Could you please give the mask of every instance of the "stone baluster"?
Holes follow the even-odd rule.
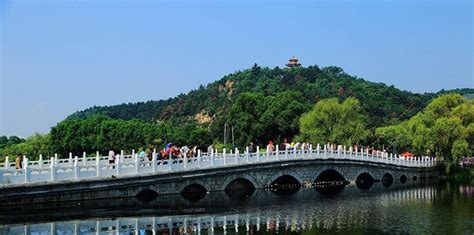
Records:
[[[316,150],[317,152],[317,156],[315,157],[320,158],[321,147],[319,143],[318,142]]]
[[[183,159],[183,169],[186,169],[187,168],[187,164],[188,158],[186,154],[184,154]]]
[[[239,151],[237,147],[236,146],[234,154],[235,156],[235,162],[238,166],[239,162]]]
[[[268,145],[267,144],[266,151],[266,161],[269,161],[270,157],[270,149]]]
[[[276,150],[276,157],[279,162],[280,160],[280,154],[279,145],[278,144],[275,146]]]
[[[97,177],[101,177],[102,174],[101,169],[102,171],[101,166],[100,160],[99,153],[97,150],[96,155],[96,175]]]
[[[223,151],[223,164],[225,167],[226,163],[226,148],[224,148]]]
[[[50,160],[50,181],[54,182],[56,179],[56,169],[54,157],[51,157]]]
[[[293,148],[293,158],[296,159],[297,155],[297,149],[295,145]]]
[[[59,154],[55,153],[54,162],[55,166],[58,166],[58,161],[59,157],[58,159],[58,155]]]
[[[134,159],[135,167],[135,174],[138,174],[139,172],[140,165],[140,161],[137,153],[135,153],[133,159]],[[168,163],[170,167],[171,170],[171,167],[172,161],[170,156],[170,162]]]
[[[39,156],[38,164],[39,168],[42,168],[43,166],[43,157],[41,153]]]
[[[157,161],[156,156],[157,156],[156,153],[156,149],[154,149],[152,155],[152,169],[153,173],[156,173],[157,169],[157,164],[156,159]],[[122,152],[123,154],[123,151]]]
[[[9,160],[9,156],[6,156],[5,161],[4,169],[5,168],[7,171],[10,167],[9,164],[10,166]]]
[[[69,152],[69,157],[68,162],[69,160],[69,166],[72,166],[70,167],[74,166],[73,159],[73,157],[72,152]]]
[[[250,159],[249,161],[250,157],[249,147],[247,145],[246,150],[246,163],[249,163]]]
[[[260,149],[258,145],[256,148],[257,162],[260,162]]]
[[[115,159],[116,175],[119,176],[121,174],[121,170],[122,160],[121,161],[122,155],[122,151],[120,155],[118,155],[118,157],[119,158]]]
[[[132,156],[131,154],[132,158],[132,161],[135,161],[134,156],[135,158],[135,151],[136,150],[132,149]]]
[[[198,167],[201,168],[202,159],[202,155],[201,150],[198,150],[197,159],[198,157],[197,161],[198,163]]]
[[[83,157],[82,158],[84,159],[82,159],[84,167],[87,163],[86,152],[83,152]]]
[[[24,178],[24,183],[28,183],[30,179],[29,176],[30,178],[30,172],[28,164],[29,162],[27,157],[25,155],[23,158],[23,162]]]
[[[215,149],[211,148],[210,159],[211,163],[211,167],[214,167],[214,150]]]
[[[75,180],[80,179],[80,175],[79,160],[78,156],[75,156],[74,161],[74,178],[77,179]]]

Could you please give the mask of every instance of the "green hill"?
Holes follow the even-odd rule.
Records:
[[[149,121],[171,121],[175,123],[194,121],[201,124],[211,123],[222,116],[228,109],[233,100],[243,92],[257,92],[266,95],[273,95],[280,92],[291,91],[301,92],[303,100],[311,105],[321,99],[335,97],[343,98],[353,96],[360,100],[364,111],[369,115],[369,126],[378,126],[397,122],[399,118],[403,120],[412,116],[422,109],[428,101],[436,95],[431,93],[418,94],[400,90],[394,87],[379,83],[370,82],[347,74],[339,67],[326,67],[321,69],[315,65],[304,68],[262,68],[256,65],[253,68],[228,75],[219,80],[185,94],[165,100],[141,102],[99,107],[95,106],[75,113],[69,116],[68,119],[83,118],[98,114],[125,120],[138,119]],[[473,89],[465,89],[461,91],[474,93]]]
[[[371,82],[345,73],[341,68],[333,66],[322,68],[316,66],[289,68],[274,68],[262,67],[255,65],[250,69],[236,72],[225,76],[219,80],[191,91],[187,94],[181,94],[176,97],[165,100],[141,102],[99,107],[96,106],[70,115],[67,120],[80,120],[99,115],[107,116],[114,119],[130,120],[137,119],[147,122],[164,124],[173,128],[192,130],[196,126],[207,130],[206,139],[222,142],[224,138],[224,125],[228,126],[226,138],[230,140],[229,134],[231,127],[235,126],[235,136],[247,135],[240,139],[243,145],[244,139],[263,143],[269,139],[280,140],[286,137],[291,138],[298,133],[298,119],[301,114],[310,110],[312,105],[322,99],[356,97],[360,102],[363,114],[367,117],[367,126],[373,130],[377,127],[397,124],[415,115],[431,100],[439,94],[437,93],[427,93],[421,94],[405,91],[380,83]],[[464,95],[474,94],[474,89],[459,89],[454,91]],[[170,138],[160,137],[165,141]],[[438,93],[448,93],[444,90]]]

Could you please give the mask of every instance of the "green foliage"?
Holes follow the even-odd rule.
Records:
[[[236,145],[242,147],[246,146],[252,141],[258,144],[264,145],[270,140],[280,140],[286,137],[292,137],[298,133],[298,119],[301,114],[307,110],[308,106],[302,99],[301,93],[297,92],[283,92],[270,96],[266,96],[262,93],[244,93],[240,95],[232,105],[224,121],[230,126],[234,126],[235,138]],[[221,121],[219,125],[223,125]]]
[[[358,100],[354,98],[348,98],[340,104],[337,98],[331,98],[318,102],[311,111],[302,115],[300,119],[300,134],[297,138],[303,141],[310,141],[314,143],[324,143],[328,142],[344,144],[349,146],[356,143],[359,143],[370,134],[366,127],[365,117],[361,113],[361,108]]]
[[[26,140],[20,139],[15,138],[11,143],[13,143],[2,148],[0,154],[5,157],[6,156],[14,156],[20,154],[28,156],[32,161],[38,158],[41,153],[46,156],[52,154],[50,143],[50,135],[42,135],[37,133],[32,136],[27,138]],[[3,159],[0,160],[3,161]]]
[[[51,129],[51,143],[55,152],[65,155],[69,152],[76,154],[80,154],[84,151],[90,153],[96,151],[104,153],[111,149],[116,151],[143,148],[160,148],[170,141],[180,145],[191,144],[203,144],[209,141],[207,131],[201,127],[197,127],[193,125],[185,125],[178,129],[169,123],[164,122],[156,124],[146,122],[139,120],[127,120],[114,119],[104,116],[97,115],[84,119],[72,119],[63,121]]]
[[[474,143],[474,100],[468,100],[459,94],[453,93],[446,93],[430,102],[424,110],[410,119],[398,125],[377,128],[376,132],[376,136],[381,139],[382,143],[389,145],[391,143],[398,144],[402,149],[412,151],[420,155],[434,155],[447,163],[447,169],[461,157],[469,156],[474,153],[473,147]]]

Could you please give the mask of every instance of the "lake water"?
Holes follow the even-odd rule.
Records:
[[[386,188],[380,183],[375,183],[369,188],[350,185],[334,190],[310,188],[292,189],[281,192],[258,190],[246,192],[220,192],[184,198],[180,195],[168,196],[160,196],[150,202],[143,202],[133,198],[28,206],[13,208],[0,208],[0,234],[51,234],[52,230],[56,234],[245,234],[382,234],[474,234],[474,186],[443,183],[420,185],[394,185]]]

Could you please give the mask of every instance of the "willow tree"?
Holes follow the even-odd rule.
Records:
[[[304,114],[300,117],[300,134],[297,139],[304,141],[310,141],[314,143],[324,143],[328,142],[347,145],[359,143],[368,136],[369,132],[366,127],[366,118],[361,112],[361,107],[359,101],[354,98],[348,98],[341,103],[335,98],[322,100],[315,104],[315,105],[311,111]]]

